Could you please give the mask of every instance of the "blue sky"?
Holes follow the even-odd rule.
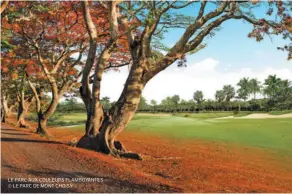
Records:
[[[267,35],[262,42],[257,42],[253,39],[246,37],[253,27],[251,25],[240,20],[231,20],[224,23],[220,31],[216,32],[215,36],[207,39],[203,42],[207,43],[207,47],[191,56],[188,56],[187,62],[188,66],[184,68],[179,68],[174,64],[160,73],[147,84],[143,92],[143,96],[150,102],[152,98],[159,102],[167,96],[178,94],[185,99],[191,99],[195,90],[202,90],[206,98],[213,99],[216,91],[220,89],[226,84],[230,84],[235,87],[240,78],[245,77],[256,78],[262,82],[269,74],[275,74],[284,79],[288,79],[292,80],[292,61],[287,61],[287,53],[277,50],[277,46],[282,46],[288,43],[280,37],[273,36],[271,40]],[[120,73],[112,72],[105,73],[102,85],[101,96],[108,96],[114,101],[118,99],[128,74],[128,69],[126,67],[121,69]],[[185,30],[180,29],[171,30],[165,35],[164,44],[170,47],[177,41]],[[189,15],[195,14],[198,8],[192,6],[181,11],[186,14]],[[256,15],[260,16],[264,14],[264,6],[257,9]]]
[[[256,42],[255,39],[248,38],[248,34],[252,29],[253,26],[241,20],[229,20],[221,25],[221,30],[217,32],[215,36],[211,38],[206,38],[204,42],[207,43],[207,47],[198,53],[188,58],[190,62],[204,59],[211,56],[223,62],[228,64],[230,63],[235,65],[235,67],[241,67],[252,66],[255,68],[260,68],[268,64],[275,66],[288,66],[287,57],[287,53],[277,50],[277,47],[287,44],[287,40],[283,40],[281,36],[265,36],[264,40],[260,42]],[[168,32],[163,41],[164,44],[168,46],[172,46],[184,32],[184,29],[173,29]],[[199,7],[194,5],[183,9],[180,12],[190,16],[195,16]],[[267,9],[266,5],[262,5],[261,7],[255,9],[254,13],[256,17],[266,17],[265,13]],[[206,10],[207,11],[213,10],[215,6],[208,6]],[[276,16],[272,16],[269,18],[273,18]]]

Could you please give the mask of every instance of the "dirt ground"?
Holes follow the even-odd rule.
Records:
[[[68,146],[69,142],[78,140],[83,134],[79,131],[53,128],[50,129],[51,138],[49,140],[32,133],[35,127],[33,123],[31,129],[19,129],[14,126],[3,124],[1,131],[1,144],[2,180],[1,187],[3,192],[12,191],[7,188],[8,178],[19,177],[103,177],[104,181],[100,183],[75,183],[71,189],[46,190],[50,192],[65,192],[69,191],[76,192],[292,192],[292,167],[287,164],[292,164],[292,159],[275,157],[273,153],[266,150],[246,147],[239,147],[235,145],[197,140],[184,140],[167,139],[161,136],[135,132],[124,132],[119,138],[125,145],[128,150],[142,154],[143,160],[139,161],[115,158],[96,152]]]

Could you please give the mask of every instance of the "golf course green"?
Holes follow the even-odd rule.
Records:
[[[214,113],[192,114],[186,115],[180,114],[176,115],[166,114],[142,114],[136,114],[125,131],[132,131],[136,132],[138,131],[161,135],[166,138],[187,139],[198,139],[210,141],[217,141],[227,143],[237,144],[243,146],[252,146],[275,151],[284,154],[292,154],[292,118],[279,118],[257,119],[217,119],[214,115]],[[86,119],[84,114],[72,113],[69,115],[62,115],[61,119],[67,122]],[[80,125],[76,126],[69,127],[70,130],[84,130],[84,125]],[[230,115],[226,114],[217,114],[217,117],[228,116]]]

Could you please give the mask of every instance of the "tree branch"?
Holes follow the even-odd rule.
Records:
[[[202,3],[201,1],[201,6],[197,17],[196,20],[198,20],[203,16],[206,4],[207,4],[207,1],[203,1]]]
[[[230,2],[225,1],[221,3],[221,4],[217,9],[211,12],[197,20],[186,29],[183,35],[179,41],[170,49],[169,54],[171,55],[175,53],[177,53],[177,51],[182,50],[185,45],[197,30],[202,27],[205,23],[214,18],[222,14],[226,8],[230,3]]]
[[[109,66],[105,67],[105,70],[107,70],[111,68],[117,68],[129,65],[131,62],[127,62],[122,64],[116,65],[112,65],[111,62]]]
[[[9,0],[4,0],[1,4],[1,10],[0,8],[1,15],[2,13],[5,9],[7,6],[9,2]]]
[[[184,8],[193,3],[199,2],[197,1],[190,1],[188,2],[183,5],[177,6],[173,4],[169,6],[171,7],[169,8],[175,9],[179,9]]]

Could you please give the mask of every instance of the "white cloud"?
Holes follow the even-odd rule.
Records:
[[[268,75],[275,74],[283,79],[292,79],[292,68],[284,68],[266,67],[262,69],[256,70],[253,68],[240,68],[234,69],[235,65],[231,64],[222,64],[217,60],[210,58],[208,58],[199,62],[188,65],[186,68],[179,68],[174,64],[170,67],[157,75],[147,84],[143,92],[143,96],[149,101],[153,99],[160,101],[164,98],[171,95],[178,94],[185,99],[191,99],[195,90],[202,90],[206,98],[214,98],[215,91],[222,88],[226,84],[236,85],[240,78],[245,77],[256,78],[260,81],[263,81]],[[117,100],[121,93],[128,74],[128,68],[124,67],[118,72],[111,71],[104,74],[101,91],[101,96],[109,96],[113,100]]]

